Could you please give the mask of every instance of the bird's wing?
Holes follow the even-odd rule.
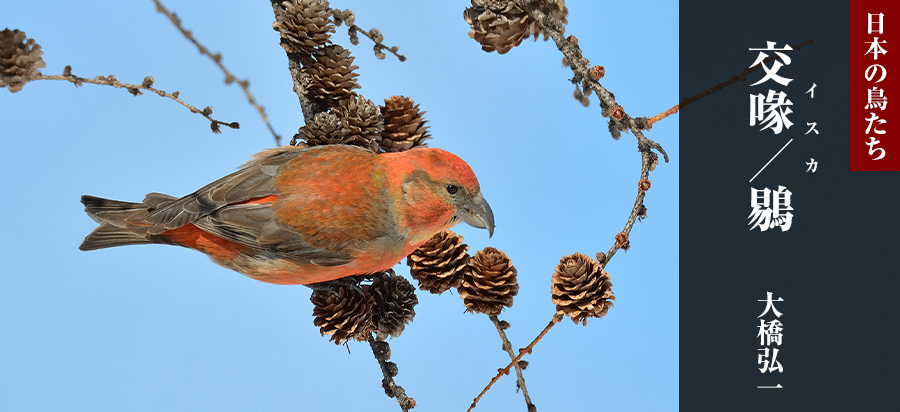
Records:
[[[227,205],[266,197],[274,194],[275,175],[282,166],[302,152],[294,148],[277,148],[260,153],[236,172],[217,180],[190,194],[179,199],[156,193],[149,193],[143,202],[154,209],[140,219],[143,223],[151,225],[147,232],[151,235],[158,235],[166,231],[178,228],[186,224],[195,222],[201,218]]]
[[[228,205],[202,217],[193,224],[199,228],[207,232],[230,241],[241,244],[254,249],[286,257],[296,261],[303,261],[322,266],[335,266],[349,263],[353,258],[349,253],[329,251],[311,245],[298,233],[292,230],[275,218],[273,208],[267,203],[256,204],[244,204]]]
[[[276,219],[271,204],[264,202],[254,202],[270,196],[279,195],[274,188],[279,169],[304,151],[295,147],[284,147],[268,150],[259,154],[237,171],[205,186],[193,193],[179,199],[156,193],[150,193],[144,201],[152,210],[140,220],[149,226],[147,234],[158,235],[191,223],[205,232],[259,251],[272,253],[322,266],[333,266],[345,264],[353,260],[349,253],[327,251],[309,244],[300,233],[294,231]]]

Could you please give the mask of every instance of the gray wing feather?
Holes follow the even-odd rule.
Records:
[[[147,232],[153,236],[195,221],[227,205],[274,194],[275,176],[280,168],[302,152],[302,150],[283,148],[277,148],[262,153],[243,166],[240,170],[207,185],[193,193],[176,200],[168,196],[152,193],[147,196],[156,208],[143,218],[144,222],[152,224]]]
[[[260,251],[288,255],[294,260],[305,261],[322,266],[333,266],[347,264],[353,259],[349,253],[331,252],[310,245],[298,234],[274,219],[274,211],[266,204],[238,204],[223,207],[193,223],[202,230],[220,237],[249,247]]]

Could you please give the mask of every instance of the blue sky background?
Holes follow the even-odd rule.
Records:
[[[151,190],[182,196],[234,170],[255,153],[275,143],[238,86],[223,85],[223,74],[146,1],[53,2],[49,5],[10,0],[4,2],[1,25],[23,30],[44,48],[47,74],[60,74],[67,63],[82,77],[115,74],[120,81],[138,83],[149,74],[158,86],[199,107],[213,106],[215,119],[241,122],[241,129],[211,134],[206,120],[170,100],[151,95],[135,96],[109,87],[45,81],[29,84],[16,95],[0,89],[0,160],[3,269],[0,273],[0,411],[240,411],[399,410],[381,389],[381,373],[366,343],[334,346],[312,324],[309,288],[261,283],[215,265],[199,252],[168,246],[134,246],[82,253],[76,248],[95,225],[78,202],[82,193],[137,202]],[[351,49],[360,68],[360,93],[378,103],[395,94],[410,96],[426,110],[435,146],[455,152],[474,168],[497,219],[496,236],[463,225],[456,228],[474,251],[490,245],[505,251],[518,269],[520,290],[513,307],[500,316],[513,325],[507,332],[515,348],[525,346],[551,319],[550,277],[561,256],[576,252],[592,254],[609,249],[631,210],[639,178],[640,158],[633,135],[611,140],[595,97],[587,109],[572,98],[571,71],[560,66],[561,56],[551,42],[527,42],[503,56],[482,52],[461,15],[468,2],[358,1],[332,1],[332,7],[353,9],[361,27],[378,27],[409,61],[376,60],[367,39],[352,47],[341,28],[333,40]],[[582,327],[565,319],[535,349],[524,377],[538,410],[672,411],[678,403],[678,115],[657,123],[647,135],[666,147],[672,161],[656,169],[646,201],[650,218],[635,225],[628,253],[619,252],[608,267],[617,299],[608,316]],[[568,33],[577,36],[586,57],[607,69],[602,82],[632,116],[653,116],[678,103],[678,7],[675,1],[570,1]],[[466,314],[458,295],[418,293],[417,317],[402,336],[390,341],[401,374],[396,378],[424,411],[465,410],[495,372],[509,361],[487,316]],[[239,78],[247,78],[278,132],[288,140],[303,122],[268,1],[169,1],[165,3]],[[488,411],[525,410],[512,376],[501,379],[475,409]]]

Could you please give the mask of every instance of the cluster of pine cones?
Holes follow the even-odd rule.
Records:
[[[367,340],[370,333],[375,333],[377,340],[400,336],[407,324],[413,320],[415,313],[414,307],[418,302],[414,287],[403,277],[390,272],[375,274],[371,284],[359,286],[351,283],[332,283],[327,287],[315,290],[310,298],[314,306],[314,324],[319,327],[322,335],[330,335],[333,342],[339,345],[350,339],[362,341]]]
[[[418,281],[419,289],[438,295],[455,287],[468,312],[499,315],[504,308],[511,307],[519,288],[516,269],[506,254],[492,247],[488,247],[470,256],[461,236],[447,230],[434,236],[407,258],[411,276]],[[372,285],[355,286],[339,285],[336,290],[317,290],[313,295],[315,323],[323,335],[331,335],[332,340],[339,344],[351,339],[366,340],[370,332],[375,332],[379,341],[391,336],[399,336],[415,314],[414,307],[418,302],[414,287],[404,278],[391,272],[375,275]],[[551,298],[558,313],[568,316],[576,323],[586,324],[588,318],[604,318],[615,299],[609,274],[601,268],[600,262],[583,254],[576,253],[562,258],[557,266],[551,279]]]
[[[364,147],[377,153],[402,151],[425,145],[424,141],[431,138],[428,133],[423,111],[409,98],[402,96],[394,96],[384,101],[384,105],[378,105],[355,92],[360,86],[356,80],[358,76],[350,51],[330,43],[330,33],[335,32],[335,25],[342,22],[351,23],[353,18],[352,12],[332,9],[326,0],[291,0],[276,6],[276,21],[272,27],[281,34],[281,44],[287,53],[297,55],[303,64],[302,73],[305,83],[301,85],[302,91],[319,111],[295,136],[294,142],[302,140],[309,146],[329,144],[346,144]]]
[[[506,254],[490,246],[471,257],[468,253],[469,246],[463,243],[462,237],[449,230],[437,234],[407,258],[411,276],[419,282],[419,288],[437,294],[456,288],[468,312],[498,315],[504,307],[511,307],[518,290],[517,273]],[[339,344],[351,339],[366,340],[370,332],[376,334],[376,339],[381,340],[391,336],[399,336],[415,314],[414,306],[418,303],[414,286],[403,277],[390,272],[375,275],[371,285],[338,284],[315,291],[311,299],[314,305],[314,323],[323,335],[331,335],[331,340]]]
[[[504,307],[511,307],[519,288],[517,281],[517,271],[506,254],[492,247],[479,251],[472,258],[468,253],[469,246],[461,242],[464,238],[448,230],[437,234],[410,255],[407,259],[411,276],[419,282],[419,288],[437,295],[455,287],[468,311],[490,315],[498,315]]]
[[[455,286],[469,312],[483,313],[489,315],[498,315],[504,307],[511,307],[518,290],[517,273],[506,254],[492,247],[488,247],[469,258],[467,245],[462,243],[462,237],[448,230],[436,235],[407,258],[411,276],[419,282],[419,289],[439,294]],[[562,257],[551,279],[551,298],[559,313],[569,316],[574,322],[585,324],[588,318],[602,318],[613,305],[613,296],[609,274],[602,269],[599,262],[580,253]]]

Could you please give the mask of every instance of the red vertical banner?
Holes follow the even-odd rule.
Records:
[[[900,83],[900,70],[900,34],[892,33],[900,29],[900,25],[891,22],[900,18],[900,12],[891,12],[887,1],[881,0],[851,2],[850,15],[850,145],[849,150],[851,171],[900,171],[900,87],[891,87]],[[892,116],[895,111],[899,116]],[[895,103],[888,104],[889,99]]]

